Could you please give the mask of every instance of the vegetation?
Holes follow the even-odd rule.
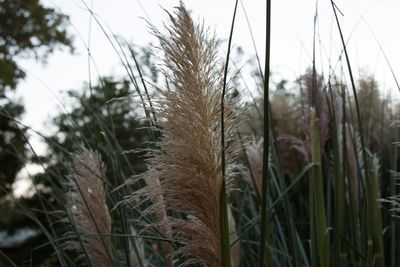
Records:
[[[57,12],[53,9],[44,7],[38,0],[29,1],[19,0],[1,0],[0,5],[0,54],[0,157],[0,185],[7,191],[0,191],[0,197],[4,196],[4,192],[10,192],[12,184],[19,170],[24,166],[27,155],[27,131],[16,124],[15,120],[19,120],[24,112],[23,104],[19,100],[14,98],[11,93],[16,88],[19,81],[25,77],[25,73],[20,67],[17,62],[18,57],[25,56],[33,56],[37,59],[45,60],[47,55],[53,51],[57,46],[69,46],[72,50],[72,40],[66,31],[66,25],[67,17]]]
[[[163,56],[162,67],[155,67],[151,52],[123,45],[116,39],[122,53],[121,59],[129,77],[120,81],[110,77],[101,77],[96,85],[86,84],[80,92],[70,91],[71,111],[54,117],[55,135],[44,138],[50,151],[46,157],[34,157],[45,170],[33,177],[36,191],[31,200],[6,201],[0,208],[14,215],[0,225],[4,230],[15,221],[27,227],[27,217],[38,232],[27,256],[0,248],[0,265],[14,266],[123,266],[400,266],[397,255],[399,197],[396,186],[398,158],[397,153],[398,127],[387,126],[399,115],[395,104],[381,96],[378,82],[370,75],[364,74],[358,82],[354,81],[344,41],[344,62],[350,74],[350,86],[332,73],[327,76],[318,73],[315,63],[295,81],[282,81],[275,85],[269,82],[269,60],[267,56],[264,70],[254,75],[261,94],[246,102],[241,99],[240,79],[231,79],[230,56],[233,30],[230,34],[226,58],[220,56],[216,39],[201,25],[194,22],[182,2],[169,16],[169,21],[163,30],[151,27],[152,32],[158,39]],[[51,257],[43,257],[43,251],[51,251]],[[267,33],[267,54],[270,41]],[[234,28],[236,4],[232,22]],[[271,26],[267,16],[267,30]],[[270,0],[267,15],[271,12]]]

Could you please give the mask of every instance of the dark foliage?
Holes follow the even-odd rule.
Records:
[[[21,129],[14,121],[19,120],[23,114],[24,108],[20,101],[10,98],[9,93],[15,89],[19,81],[25,77],[25,73],[17,63],[17,59],[21,57],[29,57],[33,56],[37,59],[44,61],[49,54],[58,46],[69,46],[72,50],[72,38],[67,34],[66,27],[67,17],[57,12],[53,9],[44,7],[38,0],[27,1],[23,0],[0,0],[0,100],[0,186],[7,190],[0,191],[0,196],[4,195],[4,192],[9,192],[16,175],[23,166],[27,155],[26,145],[27,141],[26,135],[26,131]]]

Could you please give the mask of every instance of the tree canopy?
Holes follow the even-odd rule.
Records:
[[[68,94],[71,100],[72,106],[72,110],[67,113],[60,113],[53,121],[57,132],[48,143],[54,152],[51,154],[56,162],[70,152],[78,151],[82,145],[99,151],[105,160],[110,157],[109,152],[111,147],[115,151],[123,152],[126,151],[135,151],[125,155],[129,161],[131,170],[125,170],[128,175],[131,175],[133,170],[138,171],[142,171],[144,167],[142,158],[136,150],[142,146],[147,139],[146,131],[143,129],[144,125],[140,118],[138,103],[131,97],[132,91],[129,81],[126,80],[118,81],[114,78],[108,77],[99,78],[98,84],[90,87],[86,84],[82,90],[70,90]],[[121,155],[116,155],[117,157],[122,159]]]
[[[17,88],[18,82],[25,77],[25,72],[18,63],[18,58],[23,57],[33,57],[42,61],[57,47],[62,46],[66,46],[72,49],[72,37],[68,35],[66,25],[68,17],[50,8],[43,6],[39,0],[0,0],[0,95],[0,185],[9,190],[19,170],[23,167],[27,153],[26,146],[27,140],[26,135],[26,131],[17,125],[14,121],[20,119],[24,112],[24,107],[20,100],[12,98],[9,93]],[[3,191],[0,191],[1,196]]]
[[[20,67],[16,61],[16,56],[34,56],[38,59],[44,60],[48,54],[54,50],[57,46],[66,45],[72,48],[72,38],[67,34],[66,25],[68,17],[58,12],[51,8],[44,7],[39,0],[32,0],[28,1],[22,0],[0,0],[0,36],[0,69],[2,70],[0,74],[0,92],[4,93],[5,88],[15,89],[19,80],[25,77],[25,73]]]

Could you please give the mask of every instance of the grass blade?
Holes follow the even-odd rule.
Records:
[[[225,98],[227,83],[227,79],[228,69],[231,47],[232,40],[235,21],[237,12],[238,0],[236,0],[233,14],[230,32],[228,44],[227,55],[225,66],[223,82],[223,88],[221,96],[221,149],[222,171],[222,185],[220,195],[220,230],[222,261],[222,267],[230,267],[231,263],[229,231],[228,208],[227,204],[226,187],[225,176],[226,178],[226,171],[225,146],[226,148],[225,139],[225,123],[224,119],[225,111]]]
[[[263,175],[261,203],[261,216],[260,233],[261,231],[260,240],[260,248],[259,267],[268,266],[272,266],[272,258],[271,251],[269,246],[271,242],[271,233],[267,215],[268,203],[268,198],[267,194],[268,190],[268,182],[269,148],[269,116],[268,112],[269,90],[270,62],[271,33],[271,0],[266,0],[266,36],[265,59],[264,84],[264,106],[263,121],[264,125],[263,162]]]

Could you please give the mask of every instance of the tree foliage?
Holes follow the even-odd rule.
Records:
[[[124,163],[122,167],[124,175],[131,175],[135,172],[140,172],[144,170],[143,160],[142,158],[143,152],[138,151],[148,139],[144,126],[143,121],[138,118],[142,115],[139,113],[138,102],[131,96],[132,92],[129,81],[125,80],[117,81],[113,78],[109,77],[104,77],[99,79],[99,83],[91,88],[87,84],[81,91],[71,90],[68,92],[71,102],[72,110],[67,113],[62,113],[55,117],[53,121],[57,133],[47,141],[53,152],[48,160],[55,162],[60,162],[63,158],[68,157],[69,153],[79,151],[82,146],[96,150],[100,152],[107,163],[107,159],[117,159]],[[108,165],[117,164],[114,162],[109,162]],[[115,175],[110,170],[109,175]],[[112,155],[109,153],[117,153]]]
[[[16,56],[31,56],[32,54],[37,58],[43,59],[59,45],[67,45],[71,47],[72,41],[71,37],[67,34],[66,27],[67,17],[51,8],[44,7],[38,0],[32,0],[28,1],[22,0],[0,0],[0,33],[0,69],[2,69],[0,76],[0,88],[3,92],[6,87],[14,89],[21,78],[24,78],[25,73],[16,62]]]
[[[34,57],[43,61],[57,46],[69,46],[72,50],[72,39],[68,34],[66,29],[67,17],[51,8],[44,7],[39,0],[0,0],[0,95],[0,186],[3,186],[9,190],[14,179],[19,170],[23,167],[27,153],[26,146],[27,141],[25,130],[21,129],[14,121],[19,120],[23,114],[24,108],[20,100],[14,99],[10,96],[10,92],[16,89],[18,82],[25,77],[25,72],[18,63],[18,58],[23,57]]]

